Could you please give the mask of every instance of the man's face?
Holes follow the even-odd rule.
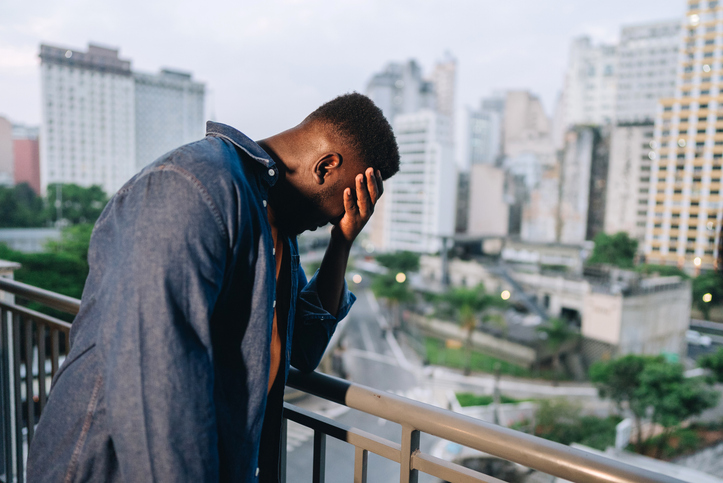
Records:
[[[305,231],[312,231],[329,223],[338,223],[345,213],[343,202],[343,192],[348,187],[354,187],[354,178],[357,173],[350,169],[347,169],[333,180],[320,185],[310,184],[301,188],[289,184],[286,180],[280,179],[277,185],[282,184],[284,189],[272,189],[269,194],[269,199],[277,221],[279,228],[291,235],[297,235]]]

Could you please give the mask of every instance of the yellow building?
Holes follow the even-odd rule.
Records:
[[[723,205],[721,190],[723,151],[723,11],[718,1],[689,0],[680,53],[680,64],[675,97],[661,100],[658,110],[655,129],[656,152],[652,168],[645,241],[645,254],[649,263],[676,265],[689,271],[715,268]]]

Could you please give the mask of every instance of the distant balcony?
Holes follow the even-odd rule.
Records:
[[[312,482],[325,482],[326,441],[329,436],[354,447],[352,482],[366,483],[370,452],[399,464],[399,482],[417,482],[421,472],[449,482],[472,482],[503,483],[501,480],[420,451],[421,433],[432,435],[571,482],[610,483],[681,483],[677,479],[624,464],[602,456],[573,448],[389,393],[318,373],[306,375],[292,369],[288,383],[290,387],[334,402],[401,426],[400,444],[373,434],[374,427],[362,428],[351,427],[288,403],[284,404],[282,468],[283,481],[299,482],[298,478],[286,473],[286,427],[289,420],[313,429]],[[34,436],[34,429],[46,402],[51,380],[68,350],[70,324],[18,305],[15,298],[33,301],[72,315],[77,314],[80,304],[77,300],[0,277],[0,482],[25,482],[24,468],[28,445]]]

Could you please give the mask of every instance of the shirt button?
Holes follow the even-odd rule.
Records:
[[[276,249],[274,247],[272,250],[273,255],[277,254],[276,253]]]
[[[276,300],[274,300],[273,302],[273,306],[275,309],[276,305]]]
[[[259,474],[259,468],[257,467],[255,472],[255,476],[258,476]]]
[[[275,170],[273,169],[269,169],[268,172],[269,176],[274,176],[275,174]]]
[[[264,207],[268,206],[267,205],[267,201],[265,200],[262,201]]]

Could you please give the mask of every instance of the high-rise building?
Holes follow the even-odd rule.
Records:
[[[488,164],[495,165],[501,154],[502,117],[498,112],[483,109],[475,110],[468,110],[468,122],[469,156],[470,164]]]
[[[12,134],[12,125],[10,121],[3,117],[0,117],[0,186],[12,186],[14,179],[14,160]]]
[[[38,196],[41,192],[40,179],[40,167],[39,144],[38,138],[39,134],[39,128],[19,125],[14,125],[13,130],[14,174],[14,184],[27,183]]]
[[[587,126],[579,126],[569,131],[566,137],[566,145],[563,157],[561,173],[559,224],[559,242],[569,244],[579,244],[587,240],[591,240],[604,229],[609,152],[609,136],[604,129]]]
[[[136,169],[140,170],[161,155],[181,145],[203,138],[204,134],[204,102],[205,84],[192,81],[192,74],[164,69],[158,74],[134,73],[135,87],[135,115]]]
[[[392,178],[386,187],[384,245],[385,250],[408,250],[423,253],[434,253],[441,248],[441,236],[452,236],[455,229],[455,210],[457,179],[456,165],[453,158],[452,128],[450,117],[426,109],[415,113],[398,115],[394,121],[394,130],[399,147],[401,161],[399,173]]]
[[[723,46],[723,11],[716,0],[689,2],[684,26],[679,73],[674,97],[662,100],[658,108],[655,125],[655,141],[659,149],[651,171],[651,185],[645,239],[645,254],[649,263],[676,265],[692,271],[698,268],[709,269],[715,267],[718,240],[723,214],[723,200],[721,196],[723,149],[723,117],[719,117],[723,104],[721,79]]]
[[[90,44],[86,52],[41,44],[42,123],[40,137],[41,190],[54,183],[74,183],[83,186],[100,185],[110,196],[141,168],[169,150],[202,137],[204,127],[203,116],[204,86],[192,80],[190,74],[167,70],[155,75],[131,72],[131,61],[119,58],[117,50]]]
[[[437,112],[447,116],[452,120],[454,126],[455,104],[455,97],[456,71],[457,61],[448,51],[444,56],[443,60],[437,63],[429,79],[432,83],[434,88]]]
[[[367,85],[366,94],[383,112],[388,121],[392,124],[397,115],[416,112],[422,109],[436,109],[436,99],[435,88],[432,82],[425,80],[422,75],[422,69],[415,60],[410,60],[406,63],[389,63],[382,72],[374,75]]]
[[[616,121],[625,123],[654,121],[658,102],[662,98],[674,97],[681,35],[681,21],[677,20],[665,21],[626,26],[622,28],[618,53],[617,86],[615,116]]]
[[[551,156],[553,152],[551,133],[551,123],[538,97],[527,91],[509,91],[506,95],[504,115],[504,154],[510,158],[522,154],[530,153],[543,156]]]
[[[86,52],[43,45],[40,52],[41,64],[42,118],[40,141],[41,187],[43,192],[50,183],[74,183],[84,186],[101,185],[107,193],[111,194],[118,190],[136,171],[135,155],[134,98],[134,84],[129,61],[118,58],[118,50],[90,44]]]
[[[617,74],[617,47],[613,45],[594,45],[589,37],[576,38],[572,43],[566,72],[562,97],[562,114],[560,121],[565,132],[571,127],[577,125],[604,125],[613,122],[615,118]]]
[[[450,57],[447,62],[438,64],[434,76],[441,85],[437,87],[434,82],[424,79],[420,66],[413,60],[403,63],[389,63],[383,72],[374,75],[367,86],[366,93],[383,112],[394,129],[400,152],[400,171],[386,184],[384,200],[376,210],[383,212],[370,228],[370,241],[383,250],[409,250],[423,253],[434,252],[441,248],[441,236],[452,236],[455,230],[455,220],[457,177],[453,146],[453,125],[452,116],[439,111],[438,94],[442,99],[442,109],[454,111],[454,81],[456,62]]]
[[[655,157],[654,126],[653,122],[619,124],[611,129],[610,152],[608,174],[604,231],[611,234],[623,231],[639,241],[639,248],[643,248],[651,175],[651,163]]]

